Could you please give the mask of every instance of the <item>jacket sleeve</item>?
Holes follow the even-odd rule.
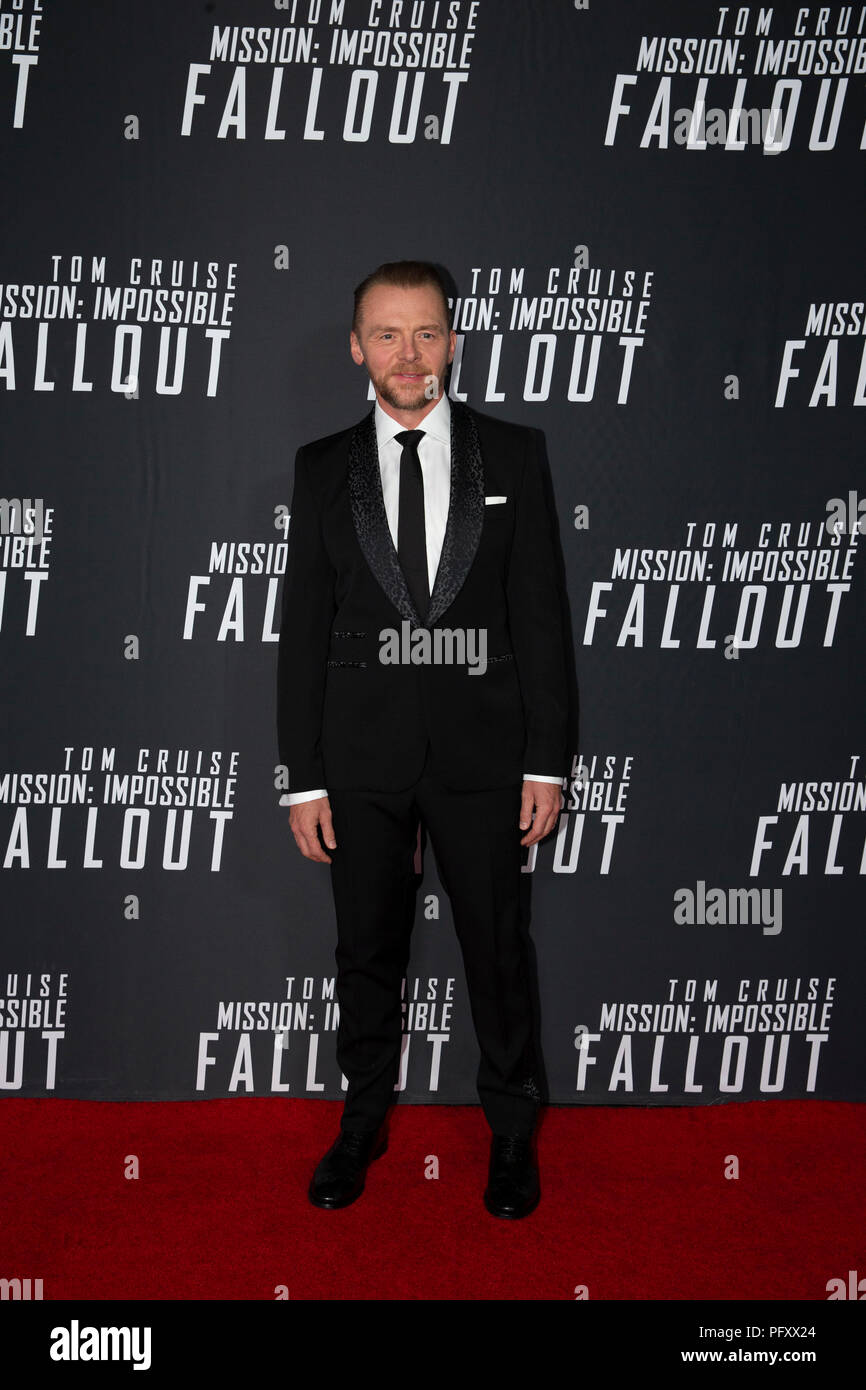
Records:
[[[571,710],[567,669],[568,643],[565,630],[568,608],[563,589],[554,499],[539,445],[538,431],[528,430],[522,481],[516,499],[515,530],[507,583],[509,625],[527,727],[524,770],[563,778],[568,773]]]
[[[277,706],[279,760],[288,768],[290,794],[326,786],[321,755],[321,727],[328,652],[335,605],[334,595],[335,573],[323,542],[320,509],[316,501],[311,473],[312,461],[301,448],[296,456],[278,649]]]

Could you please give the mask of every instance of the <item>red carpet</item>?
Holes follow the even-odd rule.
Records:
[[[312,1168],[336,1135],[341,1105],[319,1101],[243,1098],[179,1103],[96,1103],[43,1099],[3,1099],[1,1278],[42,1279],[44,1300],[272,1300],[282,1284],[292,1300],[573,1300],[577,1286],[586,1285],[590,1300],[827,1300],[827,1282],[855,1270],[866,1279],[866,1108],[851,1103],[773,1101],[690,1108],[559,1108],[546,1111],[539,1142],[543,1202],[522,1222],[497,1221],[482,1208],[489,1136],[480,1108],[398,1106],[392,1120],[388,1152],[372,1166],[362,1199],[342,1212],[324,1212],[310,1206],[305,1194]],[[439,1180],[424,1177],[429,1155],[438,1157]],[[739,1179],[725,1179],[729,1154],[739,1161]],[[139,1178],[124,1177],[131,1155],[138,1159]]]

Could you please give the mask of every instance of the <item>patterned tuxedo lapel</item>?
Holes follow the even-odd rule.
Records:
[[[348,487],[353,524],[363,553],[371,570],[388,597],[404,618],[416,626],[421,625],[392,540],[384,505],[379,465],[374,410],[353,430],[349,445]]]
[[[469,410],[459,402],[451,401],[451,471],[449,508],[441,555],[426,621],[422,622],[409,591],[387,521],[381,484],[374,410],[353,430],[349,445],[348,486],[353,524],[363,553],[372,572],[395,608],[414,626],[432,626],[453,601],[465,580],[479,545],[484,516],[484,486],[483,467],[475,423]]]
[[[441,555],[427,618],[427,626],[432,626],[455,599],[467,576],[480,542],[485,510],[483,465],[475,423],[470,411],[460,402],[451,401],[451,471],[449,508]]]

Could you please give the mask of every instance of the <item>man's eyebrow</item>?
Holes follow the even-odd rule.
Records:
[[[373,324],[370,328],[370,332],[391,331],[399,331],[399,325],[385,325]],[[441,322],[434,322],[429,324],[421,325],[414,331],[428,331],[431,329],[441,329],[442,325]]]

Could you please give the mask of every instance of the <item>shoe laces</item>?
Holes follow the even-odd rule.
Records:
[[[342,1147],[353,1155],[358,1155],[363,1153],[365,1149],[373,1143],[376,1134],[365,1131],[342,1131]]]

